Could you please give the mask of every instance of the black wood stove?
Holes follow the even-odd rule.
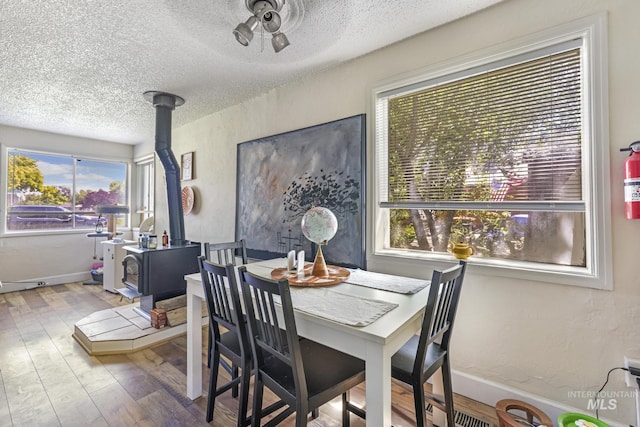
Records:
[[[142,295],[138,312],[148,318],[157,301],[175,297],[186,293],[186,282],[183,275],[199,272],[197,258],[201,253],[201,247],[199,243],[186,240],[185,237],[179,165],[171,149],[171,116],[174,108],[185,103],[183,98],[169,93],[154,91],[144,92],[145,99],[151,102],[156,110],[156,123],[155,150],[165,170],[170,235],[171,239],[169,247],[159,247],[155,249],[141,248],[130,246],[125,247],[127,254],[123,261],[123,282],[129,289],[136,290]]]
[[[155,302],[185,294],[186,290],[186,282],[183,275],[199,272],[197,258],[201,252],[200,243],[192,242],[181,246],[173,246],[165,248],[152,249],[140,248],[132,246],[124,246],[127,253],[123,260],[123,282],[127,288],[135,290],[141,295],[138,313],[145,317],[150,317],[150,312],[155,306]]]

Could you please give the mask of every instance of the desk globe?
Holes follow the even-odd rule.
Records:
[[[312,242],[317,244],[318,248],[314,262],[312,271],[312,275],[318,277],[328,277],[329,273],[322,251],[321,246],[327,244],[329,240],[335,236],[338,228],[338,223],[336,217],[331,210],[323,207],[313,207],[305,213],[302,219],[301,226],[302,231],[305,237]]]

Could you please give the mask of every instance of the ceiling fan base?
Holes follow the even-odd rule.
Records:
[[[281,12],[283,5],[284,7],[285,0],[245,0],[245,5],[250,12],[254,14],[254,7],[257,2],[262,1],[263,1],[270,4],[273,9],[277,12]]]

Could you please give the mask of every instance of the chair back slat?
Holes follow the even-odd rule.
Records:
[[[448,329],[450,325],[449,322],[449,317],[453,293],[455,286],[455,279],[454,279],[441,283],[440,284],[439,294],[436,302],[435,313],[429,334],[431,339],[440,335]]]
[[[278,318],[275,312],[275,302],[272,293],[267,290],[262,290],[253,288],[254,302],[254,308],[256,311],[258,339],[260,346],[270,351],[273,349],[277,351],[283,356],[288,357],[288,348],[282,338],[280,331],[280,326]]]
[[[238,258],[241,260],[242,264],[246,264],[248,260],[245,241],[246,240],[242,239],[238,241],[218,243],[214,243],[204,242],[204,256],[209,260],[216,264],[223,265],[231,264],[236,267]]]
[[[442,350],[448,349],[452,329],[454,321],[466,266],[466,262],[462,261],[459,264],[443,271],[434,270],[433,274],[422,324],[417,354],[414,365],[414,371],[422,371],[428,346],[439,339]]]
[[[242,307],[240,301],[239,291],[235,279],[235,274],[233,266],[229,264],[225,266],[213,263],[200,256],[198,259],[208,312],[217,338],[219,337],[218,323],[227,329],[242,333],[246,338],[245,325],[242,314]]]

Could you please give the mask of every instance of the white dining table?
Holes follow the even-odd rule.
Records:
[[[343,283],[330,287],[343,293],[397,304],[397,307],[366,326],[360,327],[350,326],[297,310],[293,310],[299,335],[365,360],[366,397],[367,427],[391,426],[391,356],[420,329],[422,316],[427,300],[428,286],[415,294],[404,294],[386,291],[348,283]],[[201,396],[203,388],[202,379],[202,319],[201,306],[204,294],[200,273],[185,275],[187,286],[187,395],[191,400]],[[287,259],[273,259],[246,264],[247,271],[270,279],[272,269],[286,267]],[[399,282],[407,278],[398,277]]]

